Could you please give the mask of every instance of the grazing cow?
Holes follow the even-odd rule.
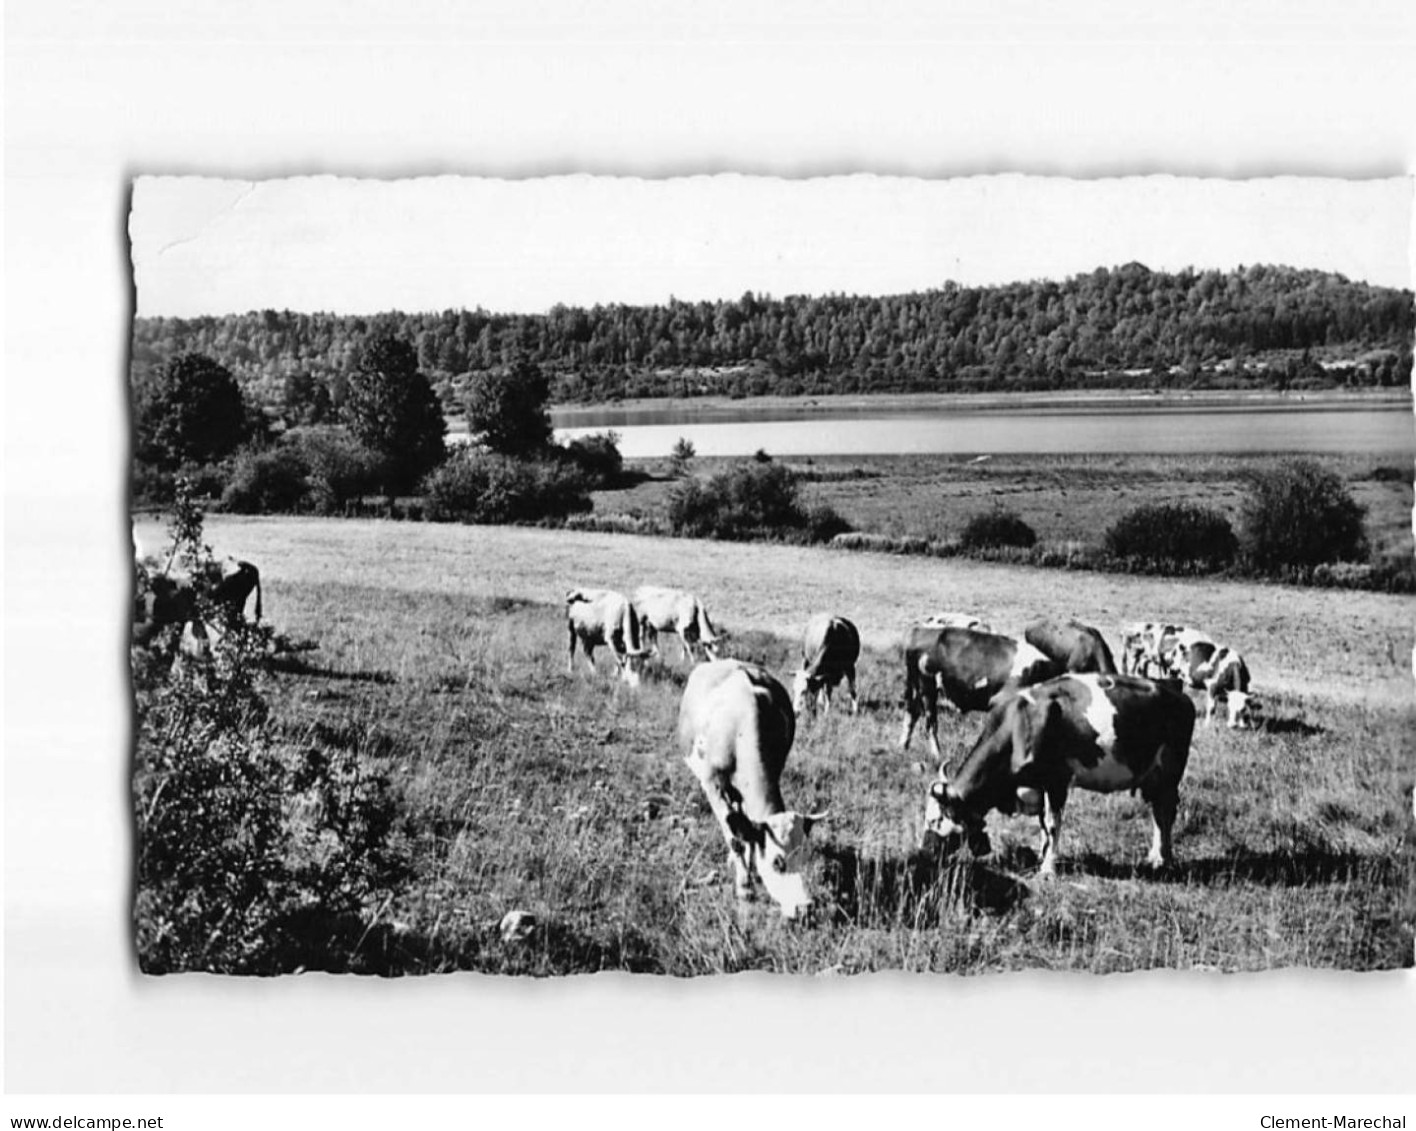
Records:
[[[607,590],[582,588],[570,590],[566,598],[569,636],[568,673],[574,674],[573,661],[578,640],[581,644],[589,669],[594,672],[594,649],[600,645],[609,645],[623,681],[631,687],[638,686],[640,679],[640,669],[647,651],[641,644],[638,623],[628,599],[618,592]]]
[[[1238,653],[1226,646],[1220,646],[1207,639],[1190,639],[1177,646],[1171,660],[1171,668],[1186,686],[1204,690],[1206,695],[1205,725],[1212,724],[1216,702],[1223,699],[1226,704],[1229,729],[1247,728],[1253,725],[1253,713],[1260,704],[1250,691],[1250,676],[1246,663]]]
[[[253,564],[231,558],[210,565],[203,570],[204,586],[200,586],[190,573],[180,570],[163,570],[151,559],[143,558],[135,561],[143,584],[139,587],[133,630],[134,642],[145,646],[163,629],[171,625],[182,625],[181,651],[191,658],[207,658],[210,646],[219,643],[223,625],[229,625],[243,619],[245,606],[251,594],[255,593],[255,621],[260,622],[263,613],[259,571]],[[199,594],[204,587],[207,595],[204,603]]]
[[[648,644],[654,644],[660,631],[676,633],[680,640],[684,658],[692,663],[694,659],[692,645],[696,643],[702,647],[706,659],[717,659],[720,636],[712,624],[705,607],[697,597],[685,591],[658,586],[642,586],[633,593],[632,604],[642,638]]]
[[[1098,792],[1138,789],[1152,809],[1153,837],[1147,864],[1156,869],[1173,863],[1171,834],[1178,807],[1178,788],[1187,763],[1196,709],[1185,694],[1140,677],[1087,674],[1068,674],[1008,696],[992,708],[982,734],[951,780],[941,766],[938,779],[930,785],[926,808],[926,829],[944,839],[946,850],[963,838],[974,852],[989,850],[984,821],[990,809],[1010,813],[1020,810],[1039,817],[1042,833],[1040,874],[1048,878],[1056,872],[1062,812],[1072,785]]]
[[[245,606],[251,594],[255,594],[254,619],[257,624],[262,620],[262,604],[260,574],[258,568],[250,562],[229,558],[220,564],[220,575],[212,589],[212,600],[224,614],[236,620],[244,614]]]
[[[929,615],[917,623],[927,627],[946,627],[963,628],[983,632],[992,632],[991,625],[972,614],[957,612],[942,612]]]
[[[802,644],[803,665],[793,678],[793,706],[798,715],[809,708],[814,710],[818,703],[829,712],[833,690],[844,677],[850,690],[852,715],[859,711],[856,684],[856,665],[860,652],[860,637],[856,627],[849,619],[822,612],[813,617],[807,625]]]
[[[1150,678],[1174,678],[1179,674],[1171,665],[1177,645],[1194,641],[1211,641],[1206,634],[1195,629],[1163,622],[1138,622],[1123,627],[1122,674],[1138,675]]]
[[[786,919],[793,919],[809,910],[812,901],[801,871],[806,862],[806,835],[827,813],[804,815],[786,808],[780,789],[780,778],[795,735],[795,717],[785,689],[769,672],[757,665],[729,659],[709,662],[695,668],[687,681],[679,712],[678,742],[683,758],[698,780],[719,823],[734,873],[735,894],[741,899],[751,899],[754,870]]]
[[[1100,632],[1096,629],[1073,620],[1064,623],[1043,618],[1031,624],[1024,630],[1024,639],[1049,657],[1065,672],[1115,674],[1117,670],[1112,654]]]
[[[901,739],[901,747],[906,750],[920,714],[927,714],[926,731],[935,758],[940,757],[937,731],[938,697],[940,690],[962,712],[988,710],[1000,692],[1040,682],[1058,674],[1058,666],[1034,646],[1016,638],[964,629],[918,626],[912,630],[905,646],[906,683],[904,697],[907,717]]]

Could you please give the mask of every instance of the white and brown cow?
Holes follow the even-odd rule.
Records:
[[[850,693],[852,715],[858,711],[856,680],[856,666],[860,653],[860,637],[856,626],[848,619],[828,613],[819,613],[808,622],[802,642],[803,665],[793,679],[793,706],[798,714],[818,706],[829,712],[833,690],[844,678]]]
[[[1153,869],[1173,864],[1172,831],[1178,807],[1178,788],[1187,765],[1196,709],[1184,693],[1140,677],[1091,674],[1068,674],[1007,696],[991,710],[983,732],[951,780],[941,765],[938,779],[930,786],[926,806],[926,830],[942,838],[946,851],[966,840],[975,853],[989,850],[984,818],[991,811],[1037,815],[1042,829],[1040,873],[1046,877],[1056,873],[1062,813],[1072,786],[1103,793],[1137,789],[1153,811],[1153,838],[1147,862]]]
[[[211,645],[219,643],[226,629],[244,620],[245,607],[251,594],[255,593],[254,620],[259,623],[263,613],[259,569],[251,563],[232,558],[210,563],[196,577],[182,569],[163,568],[153,559],[145,556],[135,559],[140,581],[134,610],[133,641],[140,645],[149,645],[163,629],[173,625],[181,626],[180,645],[182,653],[193,659],[208,659]]]
[[[1179,674],[1174,668],[1172,662],[1177,646],[1192,641],[1210,641],[1210,637],[1200,630],[1165,622],[1137,622],[1124,626],[1123,634],[1121,674],[1139,675],[1150,678],[1178,678]]]
[[[1216,703],[1222,699],[1226,704],[1229,729],[1247,728],[1253,725],[1253,714],[1260,704],[1250,690],[1250,674],[1244,659],[1230,647],[1218,645],[1207,639],[1188,639],[1178,644],[1170,660],[1170,669],[1183,681],[1185,686],[1203,690],[1206,696],[1205,724],[1212,724]]]
[[[594,672],[594,651],[597,646],[605,645],[610,648],[622,680],[631,687],[639,686],[640,672],[647,650],[642,646],[638,622],[628,599],[616,591],[601,589],[577,588],[569,591],[566,598],[566,608],[569,637],[568,674],[574,674],[574,658],[577,642],[581,645],[588,667]]]
[[[786,808],[779,783],[795,733],[795,717],[785,689],[769,672],[757,665],[730,659],[709,662],[695,668],[688,679],[680,706],[677,737],[680,752],[703,789],[727,846],[737,898],[750,899],[754,872],[788,920],[808,912],[812,902],[802,871],[807,859],[807,834],[826,813],[804,815]]]
[[[938,738],[938,698],[940,692],[962,712],[988,710],[999,693],[1045,680],[1059,673],[1058,665],[1032,645],[1021,639],[966,629],[915,626],[905,644],[906,677],[904,699],[907,716],[899,745],[906,750],[920,714],[926,714],[926,733],[935,757],[940,757]]]
[[[1057,663],[1061,671],[1083,673],[1117,674],[1117,668],[1112,654],[1104,638],[1098,630],[1074,620],[1063,622],[1050,619],[1043,619],[1032,623],[1024,631],[1024,639]]]
[[[647,645],[655,644],[659,633],[676,633],[680,639],[684,659],[694,662],[693,645],[697,644],[702,648],[706,659],[718,659],[718,645],[721,637],[712,624],[705,607],[695,595],[682,590],[656,586],[642,586],[633,593],[632,604],[641,635]]]
[[[930,627],[945,627],[964,628],[982,632],[992,632],[992,626],[973,614],[960,612],[948,611],[931,614],[916,622],[919,625]]]

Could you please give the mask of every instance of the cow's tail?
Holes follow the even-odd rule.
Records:
[[[803,670],[809,679],[814,681],[820,678],[821,672],[831,652],[829,643],[824,638],[810,656],[804,656]]]
[[[262,604],[261,583],[259,570],[252,566],[255,580],[255,594],[256,598],[255,609],[255,620],[257,624],[261,622],[263,613]]]
[[[707,645],[715,643],[721,638],[712,624],[705,606],[700,602],[696,602],[695,619],[699,640]]]
[[[643,655],[646,651],[643,642],[645,637],[640,624],[639,614],[632,602],[628,602],[626,610],[626,639],[627,651],[632,655]]]

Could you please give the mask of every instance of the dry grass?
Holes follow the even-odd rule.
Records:
[[[261,565],[269,617],[285,632],[320,644],[271,680],[276,716],[290,732],[349,747],[398,775],[416,879],[384,909],[391,969],[555,973],[614,968],[687,975],[750,969],[834,974],[898,968],[975,972],[1036,967],[1108,971],[1164,966],[1245,970],[1304,965],[1365,969],[1410,965],[1412,952],[1410,599],[1379,595],[1040,571],[975,563],[525,529],[211,517],[206,540]],[[1073,795],[1064,828],[1065,865],[1057,884],[1035,882],[1035,827],[1027,818],[993,818],[994,858],[942,868],[919,852],[925,774],[894,746],[900,721],[896,639],[909,614],[939,607],[974,609],[1008,630],[1043,612],[1073,613],[1110,631],[1122,620],[1156,615],[1205,626],[1243,649],[1269,705],[1269,729],[1252,735],[1200,728],[1182,797],[1176,874],[1158,881],[1140,873],[1150,829],[1144,805],[1128,796]],[[632,587],[656,579],[695,588],[734,635],[733,651],[784,674],[794,661],[795,638],[810,612],[832,608],[853,617],[865,636],[861,714],[803,726],[783,784],[789,803],[833,809],[818,835],[814,878],[826,904],[814,927],[785,927],[764,903],[740,908],[732,897],[719,833],[670,742],[684,671],[657,665],[637,693],[612,682],[606,659],[597,677],[565,674],[562,594],[571,583]],[[515,906],[536,912],[541,925],[525,942],[502,941],[495,924]],[[977,716],[943,721],[945,750],[962,751],[981,723]],[[160,544],[161,528],[142,525],[144,542]]]

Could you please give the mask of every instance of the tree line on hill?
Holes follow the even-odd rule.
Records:
[[[393,336],[408,344],[448,414],[458,412],[477,375],[523,364],[544,375],[553,403],[594,402],[634,397],[1007,390],[1132,386],[1406,386],[1410,382],[1413,292],[1355,282],[1333,273],[1263,265],[1225,271],[1154,272],[1134,263],[1067,278],[974,288],[949,283],[936,290],[888,296],[761,296],[748,292],[737,300],[554,308],[546,314],[496,314],[481,309],[351,316],[267,310],[238,315],[136,319],[132,335],[132,377],[137,386],[180,353],[203,353],[233,372],[249,399],[292,426],[322,423],[343,408],[361,344],[372,336]]]
[[[692,474],[693,446],[681,439],[669,463],[675,484],[662,517],[592,514],[591,492],[619,486],[645,472],[626,473],[614,432],[556,442],[548,411],[549,383],[540,368],[526,361],[474,376],[465,404],[471,442],[448,448],[442,407],[410,344],[385,332],[363,340],[352,358],[344,401],[330,421],[279,428],[249,402],[232,373],[206,354],[181,353],[134,385],[133,500],[139,505],[172,505],[201,497],[225,510],[248,513],[362,514],[376,494],[386,515],[465,523],[537,523],[695,537],[821,543],[852,535],[842,547],[950,554],[1024,551],[1029,564],[1156,570],[1165,573],[1224,571],[1410,592],[1416,584],[1411,562],[1372,561],[1361,509],[1335,474],[1313,463],[1299,463],[1254,480],[1243,549],[1223,515],[1193,507],[1161,505],[1126,514],[1107,534],[1104,547],[1072,547],[1059,557],[1017,515],[994,512],[974,516],[959,539],[945,543],[910,537],[900,546],[874,535],[853,535],[848,522],[827,504],[800,495],[801,474],[774,462],[766,451],[708,478]]]

